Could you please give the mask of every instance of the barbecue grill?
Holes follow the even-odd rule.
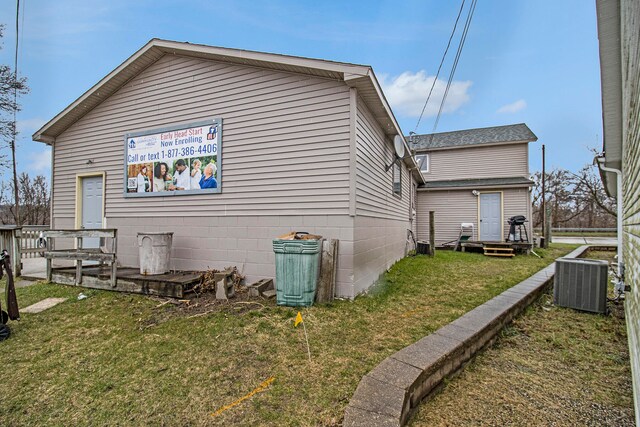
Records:
[[[524,223],[528,222],[525,216],[521,215],[517,215],[512,217],[507,221],[510,226],[508,235],[506,241],[509,242],[529,242],[528,234],[526,224]]]

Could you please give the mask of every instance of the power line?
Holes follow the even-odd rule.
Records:
[[[464,46],[468,32],[473,16],[477,2],[477,0],[473,0],[469,10],[456,55],[449,77],[443,98],[442,99],[438,113],[435,120],[433,129],[431,133],[434,133],[436,129],[447,97],[456,71],[460,56]]]
[[[457,25],[465,4],[465,0],[462,0],[461,6],[454,24],[454,26],[446,47],[433,82],[417,123],[413,133],[416,133],[431,96],[447,54],[452,40],[456,31]]]
[[[15,52],[14,67],[15,77],[17,81],[18,71],[18,59],[19,37],[19,22],[20,12],[19,14],[20,6],[20,0],[17,0],[16,17],[16,29]],[[16,96],[16,100],[17,98],[17,88],[14,88],[14,92]]]
[[[21,25],[22,29],[21,38],[21,45],[24,44],[24,36],[25,18],[25,14],[26,0],[23,0],[22,5],[22,21]]]

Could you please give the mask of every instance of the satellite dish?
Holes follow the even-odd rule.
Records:
[[[405,149],[402,137],[400,135],[396,135],[394,138],[394,146],[395,152],[398,158],[403,158],[405,153]]]

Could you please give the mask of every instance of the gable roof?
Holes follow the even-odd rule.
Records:
[[[431,134],[415,135],[407,138],[410,142],[412,149],[418,150],[428,150],[450,148],[458,148],[486,144],[521,143],[526,143],[538,140],[536,135],[530,130],[525,123],[517,124],[464,130]]]
[[[349,86],[357,89],[358,93],[388,136],[402,135],[401,130],[370,66],[270,53],[219,47],[158,39],[154,38],[87,91],[32,135],[33,140],[53,145],[57,137],[86,114],[121,88],[132,79],[165,55],[178,55],[226,62],[289,72],[304,74],[343,81]],[[404,160],[410,168],[416,168],[415,160],[410,156]],[[418,171],[416,176],[421,183],[424,179]],[[409,148],[405,140],[406,150]]]

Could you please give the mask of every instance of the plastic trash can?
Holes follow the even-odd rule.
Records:
[[[320,262],[322,243],[323,239],[313,240],[291,240],[273,239],[273,249],[275,253],[276,279],[276,301],[277,305],[296,306],[309,306],[314,303],[320,268]]]
[[[145,275],[156,275],[166,273],[170,271],[170,260],[173,232],[137,232],[139,251],[140,274]]]
[[[417,254],[426,255],[430,255],[432,254],[431,250],[431,246],[429,242],[421,241],[417,241],[416,248],[416,252]]]

